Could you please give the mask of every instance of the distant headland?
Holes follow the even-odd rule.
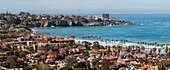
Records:
[[[0,19],[2,23],[13,23],[17,25],[20,25],[28,27],[50,27],[67,26],[104,26],[121,25],[138,25],[140,24],[136,24],[129,21],[122,21],[118,20],[115,18],[113,19],[109,18],[109,14],[101,14],[101,16],[77,16],[73,15],[71,16],[65,15],[67,16],[61,15],[57,16],[43,15],[39,15],[31,14],[28,12],[21,12],[18,14],[13,14],[6,12],[8,13],[1,13]]]

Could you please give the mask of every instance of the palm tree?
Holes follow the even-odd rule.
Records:
[[[159,55],[161,51],[161,48],[158,49]]]
[[[152,50],[151,48],[149,54],[152,54]]]
[[[137,52],[140,52],[140,46],[137,50]]]
[[[101,37],[98,38],[101,39]]]
[[[138,48],[138,46],[136,46],[136,51]]]
[[[117,48],[115,47],[117,46],[112,46],[113,49]]]
[[[135,46],[133,45],[132,47],[134,51]]]
[[[120,50],[124,49],[123,48],[123,46],[120,46]]]
[[[137,59],[139,60],[137,61],[139,61],[142,65],[144,61],[141,57]]]
[[[155,53],[156,52],[156,48],[153,48],[153,52]]]
[[[166,46],[165,52],[167,53],[168,51],[168,47]]]
[[[143,45],[141,48],[144,52],[145,48]]]
[[[148,54],[145,54],[145,58],[148,58]]]
[[[80,41],[78,41],[78,44],[80,44]]]
[[[157,54],[158,53],[154,53],[154,57],[156,58]]]
[[[108,46],[108,55],[110,51],[110,46]]]
[[[70,37],[74,39],[75,37],[76,36],[72,36]]]
[[[126,46],[126,51],[129,52],[131,51],[131,49],[129,45],[128,48]]]

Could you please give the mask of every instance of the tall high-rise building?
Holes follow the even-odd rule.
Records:
[[[109,20],[109,14],[101,14],[102,20]]]

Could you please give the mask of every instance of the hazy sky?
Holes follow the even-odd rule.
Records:
[[[119,14],[170,14],[170,0],[0,0],[0,13],[8,11],[12,13],[18,13],[21,11],[25,11],[30,12],[36,14],[65,14],[97,14],[102,13]]]

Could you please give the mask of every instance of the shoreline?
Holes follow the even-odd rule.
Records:
[[[114,46],[118,46],[117,45],[125,47],[130,46],[141,46],[139,47],[144,46],[145,47],[145,51],[148,52],[151,50],[149,49],[157,48],[157,49],[161,48],[165,48],[166,46],[167,45],[169,49],[170,45],[165,44],[165,46],[161,47],[162,46],[150,45],[150,46],[143,44],[139,44],[132,42],[127,42],[123,43],[125,42],[121,43],[120,41],[116,41],[106,42],[108,43],[97,40],[92,40],[84,39],[86,40],[82,39],[76,39],[75,37],[75,43],[78,43],[78,41],[82,42],[83,41],[87,41],[93,43],[94,41],[98,41],[100,45],[107,46],[112,46],[110,47]],[[161,50],[161,53],[165,53],[164,50]],[[34,32],[36,32],[36,30],[32,29],[30,29]],[[54,36],[50,36],[48,37],[52,37]],[[158,52],[158,51],[159,50],[155,51]],[[56,36],[59,37],[61,36]]]
[[[111,26],[109,25],[96,25],[92,26],[62,26],[50,27],[28,27],[32,29],[33,28],[52,28],[65,27],[91,27],[104,26]],[[135,25],[110,25],[113,26],[137,26]],[[136,25],[141,25],[141,26],[145,24],[138,24]]]
[[[106,42],[104,42],[98,41],[99,43],[100,45],[107,46],[112,46],[110,47],[115,46],[119,46],[117,45],[125,47],[132,46],[140,46],[140,47],[144,46],[145,48],[145,52],[148,52],[149,54],[150,49],[157,48],[157,49],[161,48],[163,48],[161,49],[166,48],[166,46],[160,47],[162,46],[153,46],[141,45],[136,43],[132,43],[126,42],[127,43],[122,43],[119,41],[113,41],[106,44]],[[98,40],[85,40],[79,39],[75,39],[75,42],[78,43],[78,41],[82,42],[83,41],[87,41],[93,43],[95,41],[96,41]],[[161,53],[164,54],[165,54],[164,50],[161,50]],[[170,48],[169,44],[168,47],[169,48]],[[158,52],[158,50],[155,51]]]
[[[41,28],[41,29],[44,29],[44,27],[34,27],[34,28],[30,28],[33,32],[37,32],[37,30],[35,29],[34,28]],[[158,45],[169,45],[170,46],[170,43],[169,44],[168,43],[162,43]],[[45,28],[60,28],[60,27],[45,27]],[[135,44],[138,44],[135,42],[132,41],[130,43],[135,43]],[[81,27],[81,26],[74,26],[74,27]],[[115,26],[120,26],[120,25],[115,25]],[[106,26],[106,27],[111,27],[111,26]],[[61,36],[57,36],[57,37],[61,37]],[[154,42],[150,42],[150,43],[154,43]],[[93,27],[93,26],[90,26],[90,27]],[[61,27],[61,28],[64,28],[64,27]],[[80,40],[83,40],[83,39],[80,39]],[[123,24],[122,26],[124,26]],[[70,27],[70,26],[67,26]],[[89,26],[88,26],[89,27]],[[53,37],[53,36],[52,36]],[[88,40],[88,39],[87,39]],[[89,41],[90,41],[90,40]],[[99,41],[99,40],[98,40]]]

